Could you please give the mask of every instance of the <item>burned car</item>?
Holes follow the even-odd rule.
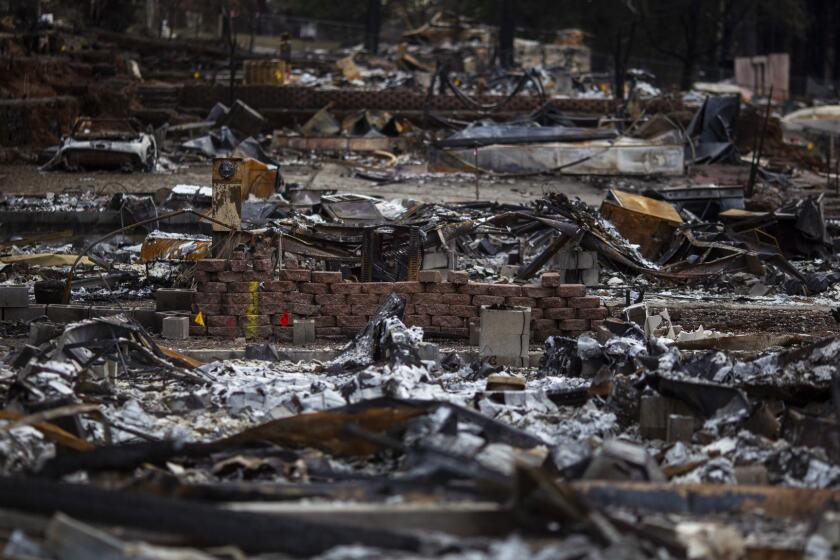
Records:
[[[98,119],[87,117],[80,117],[75,123],[70,135],[64,137],[52,156],[42,168],[44,170],[66,169],[70,170],[89,169],[97,169],[139,171],[153,171],[159,154],[157,144],[153,135],[143,132],[140,123],[135,119]]]

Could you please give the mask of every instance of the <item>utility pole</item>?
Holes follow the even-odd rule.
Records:
[[[379,37],[381,22],[381,0],[368,0],[368,5],[365,32],[365,47],[368,53],[374,55],[378,53]]]

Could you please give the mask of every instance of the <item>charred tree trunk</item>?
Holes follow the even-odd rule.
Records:
[[[379,36],[381,24],[381,0],[368,0],[368,5],[366,21],[365,38],[365,49],[371,54],[378,54]]]

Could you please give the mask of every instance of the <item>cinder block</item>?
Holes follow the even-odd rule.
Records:
[[[481,325],[479,339],[479,355],[483,358],[489,358],[497,365],[505,365],[517,367],[526,367],[529,362],[529,348],[531,315],[530,310],[524,308],[504,309],[493,309],[484,305],[481,310]]]
[[[58,323],[69,323],[81,321],[89,318],[89,306],[77,305],[52,304],[47,307],[47,316],[50,321]]]
[[[756,464],[752,465],[748,465],[736,466],[734,470],[735,479],[738,484],[747,485],[766,485],[769,483],[767,470],[765,466],[760,464]]]
[[[694,432],[694,418],[690,416],[672,414],[668,416],[666,430],[666,441],[670,443],[677,442],[690,442]]]
[[[311,319],[302,320],[300,319],[295,319],[293,323],[293,343],[296,345],[310,344],[315,342],[315,321]]]
[[[561,284],[556,289],[556,294],[558,297],[575,298],[585,297],[586,293],[586,287],[581,284]]]
[[[118,315],[126,312],[122,309],[117,307],[101,306],[90,306],[90,318],[106,317]]]
[[[197,270],[207,272],[220,272],[225,270],[227,261],[223,259],[204,259],[197,261]]]
[[[454,284],[459,284],[461,285],[469,283],[469,274],[467,271],[463,271],[449,270],[447,273],[447,282]]]
[[[313,271],[311,275],[311,281],[315,283],[332,284],[337,283],[341,283],[343,278],[341,272],[326,271]]]
[[[440,368],[440,355],[439,346],[435,344],[427,342],[421,342],[418,347],[418,354],[421,360],[434,363],[436,368]]]
[[[129,315],[146,330],[152,332],[159,332],[158,324],[155,310],[149,309],[132,309]]]
[[[166,312],[155,312],[155,332],[162,332],[163,324],[163,320],[167,317],[190,317],[190,311],[168,311]]]
[[[669,416],[675,414],[686,416],[691,416],[691,411],[688,406],[679,401],[658,395],[646,395],[641,397],[640,402],[640,407],[639,430],[643,438],[665,440],[667,437],[667,428]]]
[[[19,321],[28,322],[46,315],[47,306],[43,304],[31,304],[27,307],[7,307],[2,309],[3,320],[8,321]]]
[[[600,267],[596,265],[591,268],[581,271],[581,282],[586,286],[596,286],[600,284]]]
[[[162,334],[163,338],[174,340],[186,340],[189,336],[189,317],[182,317],[170,316],[163,319],[162,326]]]
[[[2,286],[0,289],[0,307],[7,308],[24,308],[29,306],[29,288],[26,286]]]

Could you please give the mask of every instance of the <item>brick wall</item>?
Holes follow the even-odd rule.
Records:
[[[235,252],[230,260],[210,259],[198,260],[196,275],[198,287],[193,306],[193,319],[200,310],[204,318],[205,328],[191,322],[191,334],[231,338],[235,337],[292,339],[292,321],[296,318],[314,319],[317,336],[353,335],[365,325],[387,295],[395,291],[407,300],[405,324],[422,326],[427,333],[468,338],[470,322],[478,323],[482,305],[504,304],[530,307],[532,315],[532,338],[541,343],[547,336],[562,334],[574,336],[599,324],[608,314],[597,296],[587,296],[585,285],[560,283],[560,274],[545,273],[539,283],[526,285],[470,282],[466,271],[448,271],[445,278],[441,271],[420,271],[417,281],[356,283],[343,281],[341,273],[288,269],[272,273],[270,260],[261,256],[248,256],[243,252]]]

